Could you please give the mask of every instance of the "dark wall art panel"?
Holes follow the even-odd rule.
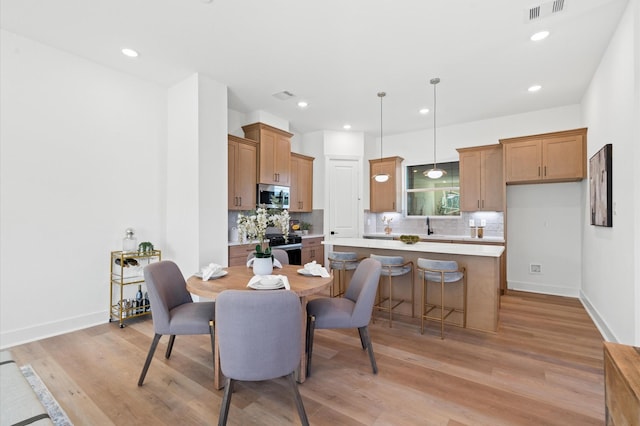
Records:
[[[607,144],[591,157],[589,163],[590,195],[590,209],[591,225],[608,227],[612,227],[612,144]]]

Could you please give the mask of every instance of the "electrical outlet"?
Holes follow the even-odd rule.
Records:
[[[541,265],[539,264],[530,264],[529,267],[529,273],[534,274],[540,274],[541,272]]]

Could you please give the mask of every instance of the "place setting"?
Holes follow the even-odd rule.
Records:
[[[223,277],[227,275],[228,271],[224,269],[220,264],[211,263],[210,264],[202,268],[201,271],[195,273],[194,275],[199,278],[205,281],[211,280]]]
[[[319,264],[315,260],[305,264],[303,268],[296,270],[299,274],[307,276],[315,276],[327,278],[331,276],[330,275],[326,268]]]
[[[255,275],[248,281],[247,287],[257,290],[274,290],[283,289],[290,290],[290,285],[288,279],[285,275]]]

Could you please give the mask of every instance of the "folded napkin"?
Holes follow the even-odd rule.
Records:
[[[213,263],[211,263],[207,266],[202,268],[202,281],[206,281],[211,277],[216,274],[220,273],[223,269],[221,265]]]
[[[256,288],[260,288],[260,281],[264,278],[269,276],[254,275],[249,281],[247,285],[247,287]],[[279,278],[282,282],[286,290],[290,290],[290,285],[288,279],[288,277],[284,275],[273,275],[270,277],[275,277]]]
[[[315,276],[326,277],[330,277],[330,275],[326,269],[321,265],[316,263],[315,259],[314,261],[311,262],[304,265],[304,269],[307,273]]]

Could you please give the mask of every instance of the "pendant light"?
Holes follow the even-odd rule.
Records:
[[[385,92],[380,92],[376,95],[380,98],[380,147],[381,153],[380,158],[382,161],[383,143],[383,138],[382,115],[382,101],[386,94]],[[388,181],[390,176],[386,173],[380,173],[373,176],[373,179],[377,182],[383,183]]]
[[[433,168],[422,173],[429,178],[433,179],[437,179],[441,177],[446,174],[446,171],[437,167],[436,156],[436,85],[440,82],[440,78],[434,78],[430,80],[430,84],[432,84],[434,89],[433,117],[434,124],[433,125],[433,129],[434,135],[433,139],[434,153],[434,159]]]

